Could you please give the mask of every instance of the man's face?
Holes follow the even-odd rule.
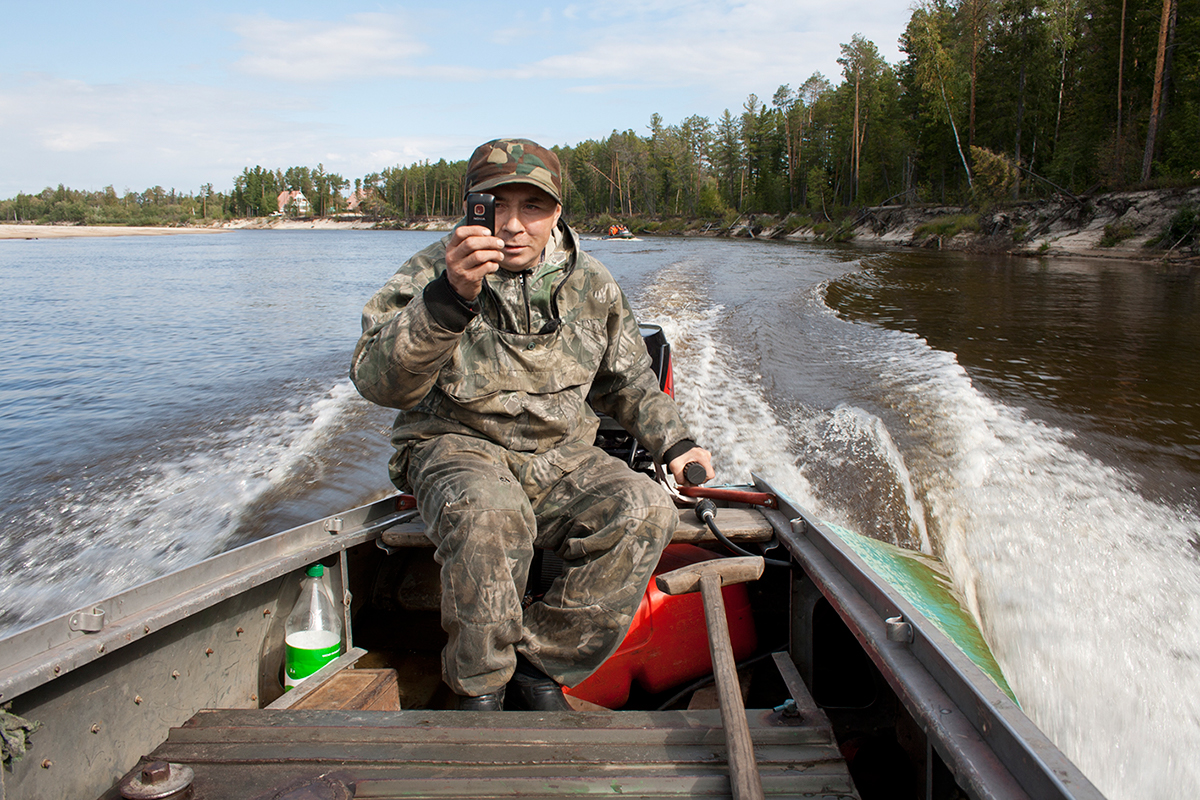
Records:
[[[539,261],[561,214],[561,206],[546,192],[530,184],[512,183],[502,185],[490,191],[495,197],[495,213],[496,235],[505,242],[501,267],[512,272],[520,272],[535,266]]]

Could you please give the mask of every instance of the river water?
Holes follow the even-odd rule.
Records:
[[[1200,293],[1196,273],[1121,262],[988,258],[936,253],[892,253],[769,242],[652,239],[585,242],[623,284],[642,320],[662,323],[675,347],[677,395],[697,438],[714,452],[720,481],[743,482],[755,471],[831,522],[943,557],[1027,713],[1113,799],[1200,797],[1200,459]],[[390,413],[361,401],[345,377],[363,302],[407,256],[438,237],[431,233],[342,231],[238,231],[221,235],[0,242],[0,277],[6,324],[0,328],[0,569],[0,634],[22,628],[264,535],[385,494]]]

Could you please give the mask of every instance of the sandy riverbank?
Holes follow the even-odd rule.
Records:
[[[252,218],[232,220],[205,226],[165,227],[105,226],[20,224],[0,223],[0,239],[51,239],[89,237],[137,236],[153,236],[207,233],[219,233],[231,230],[370,230],[379,229],[375,221],[359,220]],[[449,231],[456,220],[437,218],[405,225],[404,230],[420,230]]]
[[[213,233],[220,232],[220,228],[188,227],[153,227],[107,226],[51,225],[16,224],[0,224],[0,240],[11,239],[51,239],[89,237],[135,236],[156,236],[195,233]]]

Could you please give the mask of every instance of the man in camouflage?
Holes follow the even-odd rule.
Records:
[[[444,679],[460,697],[460,709],[502,709],[507,688],[510,704],[537,710],[567,710],[561,689],[585,679],[621,644],[659,555],[674,533],[678,513],[662,487],[594,446],[599,411],[613,417],[664,463],[681,484],[686,464],[699,461],[712,478],[711,455],[693,442],[672,400],[660,390],[628,301],[602,264],[581,250],[577,234],[561,220],[561,174],[556,154],[525,139],[499,139],[478,147],[468,165],[467,192],[490,192],[496,197],[496,232],[461,223],[451,234],[410,258],[363,309],[363,333],[354,352],[351,377],[364,398],[400,410],[393,429],[392,481],[415,494],[442,573],[442,624],[450,637],[442,658]],[[552,549],[565,561],[564,571],[541,599],[522,609],[522,596],[536,547]]]

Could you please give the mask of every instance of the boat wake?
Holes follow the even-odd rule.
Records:
[[[762,476],[795,501],[819,513],[825,510],[791,452],[791,437],[759,390],[760,380],[733,362],[718,340],[724,314],[723,306],[713,306],[696,288],[697,281],[682,279],[689,265],[679,264],[658,274],[656,282],[636,299],[638,317],[661,325],[672,347],[676,401],[695,438],[712,453],[717,483],[746,483],[753,472]]]
[[[9,579],[0,584],[0,635],[39,622],[193,563],[242,543],[248,519],[273,495],[292,492],[321,479],[326,467],[319,453],[350,411],[364,402],[345,379],[320,396],[297,399],[289,409],[265,410],[234,423],[164,437],[159,443],[113,458],[71,476],[48,476],[41,487],[5,521],[8,532],[22,531],[3,540],[0,556]]]
[[[678,402],[697,439],[713,452],[720,482],[744,482],[752,471],[768,479],[789,497],[831,522],[879,539],[935,553],[943,560],[965,605],[974,614],[1025,711],[1109,798],[1200,796],[1200,618],[1200,521],[1193,510],[1171,506],[1142,495],[1133,478],[1075,447],[1072,433],[1037,421],[979,391],[953,354],[936,350],[916,335],[843,320],[823,304],[821,288],[813,289],[816,312],[786,297],[788,315],[813,336],[780,353],[780,331],[773,331],[770,357],[782,363],[748,369],[735,332],[759,327],[703,296],[702,265],[679,263],[663,271],[636,301],[642,318],[661,323],[673,344]],[[801,396],[784,396],[787,371],[808,372],[806,387],[819,384],[830,407],[814,407]]]
[[[866,369],[878,375],[879,404],[898,410],[914,490],[928,511],[930,537],[975,616],[1026,712],[1108,796],[1115,798],[1200,796],[1200,766],[1193,755],[1200,750],[1200,573],[1194,543],[1200,536],[1200,520],[1193,512],[1144,498],[1132,477],[1074,448],[1071,433],[1036,421],[980,393],[953,354],[935,350],[915,335],[858,325],[870,330],[871,347],[859,350]]]
[[[846,402],[829,410],[767,397],[762,376],[745,367],[724,334],[732,328],[726,308],[711,303],[697,287],[704,283],[689,272],[696,267],[682,262],[658,274],[656,282],[637,298],[641,318],[661,323],[673,349],[677,402],[695,437],[713,453],[718,483],[744,483],[755,473],[819,517],[862,534],[924,552],[932,552],[923,503],[919,500],[903,456],[880,418]]]

